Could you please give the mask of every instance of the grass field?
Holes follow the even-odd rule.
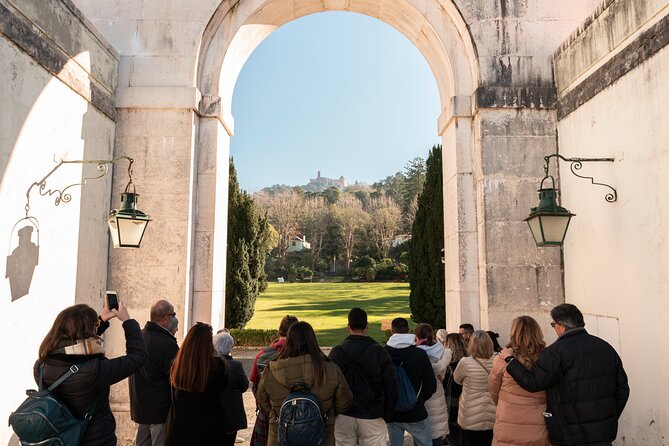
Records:
[[[367,312],[370,326],[369,335],[382,343],[386,341],[385,333],[381,329],[381,321],[401,317],[409,318],[410,313],[408,300],[409,292],[409,284],[399,283],[270,283],[268,290],[257,299],[254,316],[245,328],[264,329],[277,328],[282,317],[288,314],[297,316],[299,320],[307,321],[314,327],[321,347],[338,345],[348,334],[346,330],[348,311],[354,307],[361,307]]]

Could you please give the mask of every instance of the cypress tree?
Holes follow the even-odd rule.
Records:
[[[444,268],[441,262],[441,251],[444,247],[442,149],[440,144],[432,147],[427,162],[427,166],[424,187],[418,198],[417,209],[412,228],[412,236],[409,246],[408,257],[410,290],[410,306],[412,313],[412,318],[416,323],[427,322],[435,329],[445,328],[445,293]]]
[[[240,190],[233,161],[230,159],[229,178],[228,230],[228,241],[226,275],[225,326],[229,328],[243,328],[253,315],[255,302],[258,295],[268,287],[264,268],[267,255],[266,243],[270,233],[268,221],[262,214],[249,195],[244,191]]]

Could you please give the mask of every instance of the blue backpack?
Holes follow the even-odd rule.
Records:
[[[47,389],[43,389],[43,381],[42,377],[44,364],[41,364],[39,373],[38,391],[31,390],[27,391],[28,397],[9,417],[9,423],[18,437],[22,446],[34,445],[55,446],[71,446],[78,445],[83,437],[88,423],[97,404],[97,399],[93,404],[83,420],[77,419],[64,404],[57,400],[52,391],[78,371],[81,364],[74,365]]]
[[[421,386],[417,394],[406,372],[402,367],[403,361],[400,365],[396,366],[396,373],[398,385],[398,394],[397,401],[394,408],[395,412],[407,412],[414,408],[418,400],[418,396],[422,388],[422,381]]]
[[[278,424],[278,438],[279,446],[319,446],[325,442],[325,418],[322,414],[318,400],[304,383],[296,383],[291,386],[291,392],[287,395],[282,404],[277,418]]]

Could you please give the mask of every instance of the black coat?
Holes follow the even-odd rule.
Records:
[[[391,416],[397,397],[397,381],[395,367],[387,351],[372,338],[367,336],[350,335],[342,343],[331,350],[329,357],[342,371],[345,377],[348,370],[349,362],[348,358],[352,358],[364,374],[373,392],[374,396],[371,403],[366,408],[354,408],[343,414],[352,417],[366,419],[387,418]],[[354,393],[355,399],[355,390],[351,389]]]
[[[427,354],[424,350],[412,345],[404,348],[394,348],[387,345],[385,348],[388,352],[393,362],[396,366],[402,365],[414,388],[418,395],[418,400],[415,406],[409,412],[395,412],[388,421],[393,422],[417,422],[425,419],[429,416],[423,404],[436,392],[437,384],[430,360]]]
[[[228,368],[225,360],[219,357],[212,358],[208,382],[205,392],[189,392],[172,389],[173,395],[173,402],[166,423],[165,446],[217,445],[222,443],[225,432],[222,421],[223,413],[221,407],[221,393],[227,387]]]
[[[169,375],[171,364],[175,357],[179,348],[175,337],[162,327],[152,322],[147,322],[142,332],[148,355],[148,360],[142,368],[129,377],[130,408],[131,418],[134,422],[141,424],[161,424],[165,422],[171,404]]]
[[[115,434],[116,423],[109,404],[109,394],[110,386],[124,379],[136,371],[145,363],[147,356],[139,325],[136,320],[128,319],[123,324],[126,341],[126,356],[110,359],[101,354],[93,355],[76,355],[56,354],[47,356],[43,373],[44,386],[49,386],[67,371],[71,365],[84,363],[76,373],[54,390],[55,396],[68,407],[75,417],[82,419],[97,398],[97,408],[88,424],[81,446],[115,446],[117,441]],[[34,366],[35,380],[39,377],[39,359]]]
[[[512,361],[507,367],[507,372],[525,389],[532,392],[543,390],[547,391],[547,412],[553,416],[545,418],[551,442],[555,446],[580,446],[609,445],[616,439],[618,420],[628,400],[629,392],[627,377],[620,358],[614,349],[604,340],[588,334],[584,328],[575,328],[567,331],[542,353],[532,368],[528,370],[517,361]]]
[[[229,368],[228,385],[222,393],[222,405],[224,420],[224,427],[225,433],[231,434],[239,430],[247,428],[247,421],[242,394],[246,392],[249,386],[249,381],[245,373],[241,362],[233,360],[231,356],[227,355],[223,357],[227,360]]]

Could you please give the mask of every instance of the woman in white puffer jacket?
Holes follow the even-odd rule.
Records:
[[[428,417],[433,439],[433,446],[441,446],[443,438],[449,433],[448,420],[448,409],[446,403],[442,382],[447,368],[451,360],[452,354],[451,350],[444,347],[442,343],[435,341],[432,327],[426,323],[421,323],[416,326],[415,332],[417,340],[417,347],[425,350],[429,358],[436,378],[439,384],[436,391],[425,403],[425,407],[428,413]]]
[[[493,360],[493,346],[491,338],[485,331],[477,330],[471,335],[468,347],[469,357],[462,358],[454,372],[454,381],[464,387],[459,401],[458,416],[458,424],[462,429],[462,446],[491,446],[493,435],[493,427],[495,422],[496,406],[492,399],[488,386],[488,376],[492,370]]]

